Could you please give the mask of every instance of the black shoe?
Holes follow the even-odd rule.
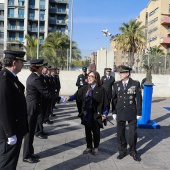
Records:
[[[99,154],[98,149],[94,149],[93,152],[93,154],[94,156]]]
[[[134,160],[140,162],[141,160],[138,156],[137,154],[130,154],[130,156],[132,156]]]
[[[54,106],[54,109],[58,109],[58,107],[56,106]]]
[[[32,158],[34,157],[30,157],[27,159],[23,159],[23,162],[34,163],[36,163],[40,161],[37,159]]]
[[[83,154],[87,154],[93,151],[91,150],[93,149],[87,148],[85,148],[87,149],[83,151]]]
[[[53,121],[48,120],[44,123],[49,124],[53,124]]]
[[[49,134],[45,132],[41,132],[42,135],[46,136],[50,135]]]
[[[32,158],[36,159],[40,159],[40,156],[36,154],[32,154]]]
[[[44,135],[40,134],[37,134],[36,137],[42,139],[47,139],[48,137]]]
[[[55,117],[57,115],[55,114],[51,114],[50,117]]]
[[[117,159],[121,160],[122,159],[127,155],[125,154],[119,154],[117,157]]]

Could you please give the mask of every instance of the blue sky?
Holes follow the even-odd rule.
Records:
[[[72,40],[77,42],[78,46],[78,47],[82,52],[83,55],[88,55],[93,51],[99,50],[102,47],[106,47],[106,41],[107,43],[107,49],[109,49],[109,37],[104,36],[101,31],[105,29],[108,29],[110,33],[114,35],[120,32],[119,31],[118,27],[119,28],[123,22],[127,23],[131,19],[135,19],[139,14],[142,9],[146,8],[149,2],[149,0],[74,0],[73,24],[73,31]],[[69,19],[69,30],[70,28],[70,17]],[[71,1],[73,0],[69,0],[70,2],[70,8],[71,6]],[[69,12],[71,11],[70,9]]]

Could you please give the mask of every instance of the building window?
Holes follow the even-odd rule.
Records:
[[[158,13],[158,8],[156,8],[156,9],[149,13],[149,17],[156,13],[157,11]]]
[[[154,28],[149,30],[148,33],[149,34],[150,34],[158,30],[158,27],[156,27]]]
[[[157,20],[158,22],[158,17],[155,18],[148,23],[148,25],[150,25],[156,22]]]
[[[151,42],[157,40],[157,37],[153,37],[149,39],[148,42]]]

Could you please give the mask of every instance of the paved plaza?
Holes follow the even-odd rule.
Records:
[[[53,110],[56,116],[51,119],[55,123],[52,125],[44,125],[45,132],[49,133],[48,139],[40,139],[36,137],[34,143],[35,150],[35,154],[39,154],[41,158],[39,163],[34,164],[26,163],[22,162],[22,149],[21,151],[19,160],[17,170],[157,170],[155,169],[164,170],[170,170],[170,112],[162,107],[170,107],[170,98],[153,98],[151,120],[153,120],[161,125],[161,129],[138,129],[138,141],[137,145],[138,153],[141,159],[141,162],[135,162],[129,154],[123,159],[119,160],[116,158],[118,154],[117,150],[116,127],[116,122],[112,118],[109,112],[109,118],[114,125],[108,122],[106,127],[101,130],[101,140],[99,150],[99,155],[95,156],[91,154],[83,155],[82,152],[86,148],[84,126],[81,125],[78,117],[77,116],[78,114],[75,102],[71,102],[64,104],[59,104],[57,110]]]

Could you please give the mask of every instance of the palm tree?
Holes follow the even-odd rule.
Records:
[[[140,22],[136,20],[130,20],[129,23],[122,23],[122,26],[118,29],[122,32],[116,39],[118,47],[118,48],[124,52],[128,52],[132,55],[129,55],[128,61],[130,66],[133,66],[135,61],[134,60],[134,53],[135,53],[142,50],[145,45],[145,36],[144,32],[145,26],[141,26],[142,22]]]
[[[41,47],[41,53],[42,55],[45,59],[49,63],[54,66],[60,66],[62,70],[66,65],[67,61],[67,49],[69,49],[70,43],[69,39],[67,35],[63,34],[60,32],[53,32],[49,34],[48,35]],[[72,47],[73,46],[75,50],[73,50],[73,57],[74,55],[77,59],[80,58],[80,52],[78,48],[77,49],[77,44],[75,42],[71,42],[73,43]]]

